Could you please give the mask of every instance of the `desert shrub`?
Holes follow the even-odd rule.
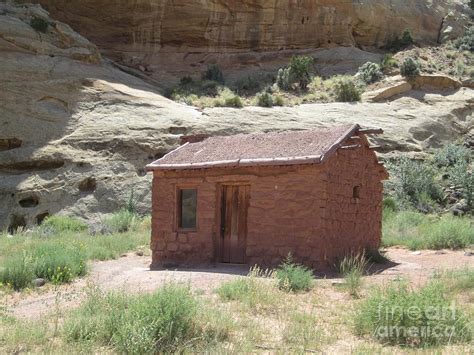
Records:
[[[387,46],[387,48],[393,51],[399,51],[405,48],[414,43],[414,42],[411,31],[409,29],[405,29],[403,33],[402,32],[402,37],[396,36]]]
[[[355,102],[360,101],[361,97],[361,93],[354,80],[350,79],[341,79],[336,83],[334,88],[335,90],[336,100],[340,102]]]
[[[454,46],[461,51],[470,51],[470,52],[474,51],[474,26],[471,26],[462,37],[458,38],[454,43]]]
[[[358,74],[362,81],[363,81],[367,84],[375,83],[376,82],[383,78],[383,73],[379,64],[368,62],[364,64],[358,69]]]
[[[138,218],[136,214],[131,212],[124,208],[113,214],[105,220],[105,223],[108,228],[110,232],[114,233],[115,232],[121,233],[126,232],[135,228],[138,222]]]
[[[292,81],[291,72],[290,68],[282,68],[278,70],[276,81],[278,87],[282,90],[289,91],[292,87]]]
[[[462,195],[466,200],[467,204],[470,209],[474,209],[474,173],[467,160],[460,160],[451,170],[452,179],[456,185],[460,187]]]
[[[383,207],[384,211],[390,210],[389,211],[393,212],[397,211],[398,207],[395,199],[391,197],[385,197],[383,200]]]
[[[398,281],[392,283],[385,287],[373,290],[367,299],[363,300],[354,314],[354,330],[357,335],[368,335],[385,344],[391,344],[406,345],[414,347],[422,347],[467,342],[472,338],[472,330],[468,317],[460,310],[456,308],[446,293],[443,285],[438,282],[432,282],[418,290],[412,290],[407,283]]]
[[[306,90],[311,81],[310,70],[311,72],[311,66],[313,62],[313,58],[309,56],[293,56],[290,61],[288,67],[280,69],[277,74],[276,82],[279,88],[283,90],[287,91],[291,89],[293,84],[297,83],[300,89]]]
[[[387,184],[388,187],[394,190],[396,196],[402,205],[412,206],[422,211],[429,211],[432,207],[433,201],[439,201],[441,197],[441,190],[439,185],[435,179],[436,172],[428,162],[412,160],[406,157],[401,157],[387,164],[389,170],[392,178]]]
[[[420,75],[420,65],[418,61],[410,57],[409,57],[405,59],[401,65],[400,70],[402,76],[408,78],[408,79],[412,79]]]
[[[361,253],[348,255],[340,262],[338,266],[339,272],[343,275],[345,283],[344,285],[347,289],[350,295],[357,297],[359,293],[360,289],[362,285],[362,277],[366,269],[368,264],[365,252]]]
[[[152,294],[132,296],[121,293],[114,293],[104,294],[96,290],[90,292],[88,298],[84,304],[67,318],[64,325],[64,336],[68,341],[79,342],[91,342],[100,346],[111,346],[120,353],[138,354],[147,353],[170,353],[188,351],[201,351],[215,342],[223,340],[228,336],[230,323],[219,320],[217,316],[211,319],[210,315],[215,312],[204,305],[191,294],[189,288],[171,284],[162,287]]]
[[[284,101],[283,97],[282,97],[278,95],[277,95],[273,97],[273,102],[274,106],[283,106],[285,105],[285,101]]]
[[[258,106],[265,107],[273,107],[274,103],[273,97],[272,94],[266,91],[263,91],[257,95],[257,102]]]
[[[224,105],[227,107],[243,108],[243,103],[240,97],[241,96],[235,95],[234,96],[226,98],[224,102]]]
[[[257,92],[261,89],[261,81],[258,80],[253,77],[249,76],[246,77],[238,80],[234,83],[235,90],[240,94],[253,94]]]
[[[394,59],[392,54],[385,54],[381,62],[380,67],[383,72],[395,67],[398,67],[398,62],[395,58]]]
[[[75,218],[66,216],[58,215],[54,215],[46,218],[42,224],[41,228],[45,229],[49,229],[55,233],[68,232],[79,232],[83,231],[87,229],[87,225],[83,222]]]
[[[382,245],[389,246],[400,245],[407,246],[410,250],[429,249],[457,249],[464,248],[474,243],[474,231],[472,223],[469,218],[463,218],[447,215],[437,218],[412,211],[402,211],[400,212],[391,214],[385,218],[382,226],[383,234]]]
[[[278,294],[272,284],[267,281],[274,275],[267,271],[263,271],[256,267],[253,267],[247,277],[240,277],[236,279],[222,283],[216,290],[216,292],[223,301],[238,301],[253,310],[265,309],[274,305],[278,300]]]
[[[31,19],[30,24],[32,28],[39,32],[46,33],[49,26],[48,22],[47,21],[43,19],[38,17],[35,17]]]
[[[302,265],[294,263],[291,254],[289,254],[282,264],[277,268],[275,272],[275,276],[277,280],[278,287],[283,290],[288,291],[294,292],[301,291],[308,291],[313,287],[314,283],[314,277],[312,271],[306,267]]]
[[[458,163],[466,161],[470,161],[471,157],[471,153],[469,149],[461,145],[457,144],[449,144],[444,147],[436,151],[433,160],[434,164],[440,167],[452,167]]]
[[[302,90],[306,90],[311,80],[310,74],[311,66],[313,62],[313,58],[309,56],[293,56],[291,59],[289,64],[290,74],[292,81],[297,82],[299,86]]]
[[[32,259],[25,253],[20,253],[7,258],[6,259],[3,264],[3,269],[0,273],[0,281],[1,283],[10,287],[17,291],[30,286],[34,278],[33,263]]]
[[[222,72],[218,66],[216,65],[209,65],[207,69],[202,75],[202,79],[206,81],[211,81],[216,82],[220,84],[224,84],[225,82],[224,76]]]

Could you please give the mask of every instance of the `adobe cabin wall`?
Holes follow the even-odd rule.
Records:
[[[383,186],[382,182],[385,178],[384,174],[375,154],[367,145],[365,138],[361,137],[365,144],[356,149],[339,150],[327,161],[328,171],[328,191],[330,191],[326,213],[326,224],[328,236],[333,242],[324,246],[326,251],[328,260],[341,260],[346,254],[355,253],[364,250],[377,250],[380,244],[382,229],[382,216]],[[359,186],[359,198],[353,198],[354,186]]]
[[[381,189],[380,176],[373,172],[368,172],[375,156],[365,154],[363,159],[356,151],[345,151],[335,155],[323,165],[276,166],[237,168],[219,168],[199,170],[154,172],[153,187],[153,211],[151,248],[152,252],[152,268],[176,266],[191,266],[216,262],[219,233],[220,209],[219,193],[221,184],[232,183],[246,183],[250,185],[250,199],[248,211],[246,261],[248,265],[276,266],[291,252],[296,261],[319,270],[323,270],[333,266],[336,261],[344,252],[365,247],[377,247],[380,240],[381,202]],[[179,232],[176,227],[176,192],[178,187],[194,187],[198,188],[197,232]],[[360,201],[352,201],[353,183],[362,184]]]

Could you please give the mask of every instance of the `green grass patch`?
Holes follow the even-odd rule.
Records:
[[[122,293],[114,293],[104,294],[97,290],[90,292],[89,296],[85,303],[65,320],[63,333],[68,342],[87,343],[92,343],[98,346],[112,346],[117,352],[138,354],[147,353],[165,353],[189,351],[203,351],[210,348],[213,344],[225,340],[229,335],[232,322],[204,304],[194,296],[187,287],[171,284],[158,289],[154,294],[132,296]]]
[[[383,239],[382,241],[384,246],[405,246],[412,250],[429,249],[437,250],[442,249],[461,249],[474,244],[474,228],[472,219],[468,217],[457,217],[449,215],[444,215],[440,217],[430,215],[426,215],[412,211],[400,211],[402,212],[385,211],[385,215],[383,221]]]
[[[294,292],[301,291],[307,291],[311,289],[314,285],[314,277],[312,271],[304,266],[299,264],[294,263],[290,254],[284,261],[275,271],[275,276],[277,280],[278,287],[283,290],[288,291]]]
[[[418,290],[411,289],[406,282],[394,282],[383,288],[374,289],[368,297],[359,304],[354,316],[355,334],[370,336],[382,343],[387,344],[417,347],[423,347],[466,342],[472,340],[472,325],[466,315],[454,304],[445,291],[444,285],[438,282],[432,282]]]
[[[58,215],[54,215],[47,218],[43,223],[42,227],[48,229],[52,229],[52,232],[58,233],[65,232],[79,232],[83,231],[87,229],[87,225],[83,222],[75,218],[66,216]]]
[[[257,268],[253,268],[250,272],[248,276],[236,278],[236,279],[222,283],[216,290],[216,292],[223,301],[239,301],[247,307],[253,310],[257,310],[267,309],[277,303],[279,299],[278,291],[274,286],[270,279],[272,276],[271,272],[263,271]]]
[[[56,284],[67,283],[87,273],[87,260],[106,260],[116,258],[125,252],[136,249],[149,243],[149,219],[141,220],[135,216],[137,227],[134,231],[129,231],[125,233],[117,233],[91,236],[84,229],[82,223],[71,222],[71,219],[49,217],[41,227],[30,232],[18,233],[12,236],[0,233],[0,283],[16,290],[20,290],[30,286],[33,279],[38,278],[43,278]]]

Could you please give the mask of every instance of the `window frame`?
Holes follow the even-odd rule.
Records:
[[[180,185],[176,186],[175,195],[175,230],[179,232],[196,232],[198,229],[198,206],[199,190],[196,185]],[[196,190],[196,209],[195,226],[191,228],[185,228],[181,227],[182,217],[182,190]]]

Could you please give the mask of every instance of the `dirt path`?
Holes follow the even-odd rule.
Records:
[[[104,290],[123,290],[133,292],[150,292],[170,281],[187,283],[194,289],[209,295],[222,282],[246,274],[249,269],[239,266],[230,266],[221,265],[204,269],[172,270],[149,271],[150,257],[128,254],[120,259],[92,263],[90,273],[86,278],[78,280],[69,285],[55,287],[51,285],[25,293],[15,293],[6,297],[7,309],[15,316],[22,318],[37,318],[44,314],[56,309],[60,311],[77,305],[84,297],[89,287],[94,284]],[[387,253],[388,258],[393,262],[390,266],[376,274],[365,277],[368,282],[382,283],[397,277],[404,277],[408,279],[414,284],[420,284],[424,282],[437,270],[456,269],[467,267],[474,267],[474,256],[469,256],[463,251],[444,251],[440,252],[430,251],[413,252],[400,248],[389,248]]]

